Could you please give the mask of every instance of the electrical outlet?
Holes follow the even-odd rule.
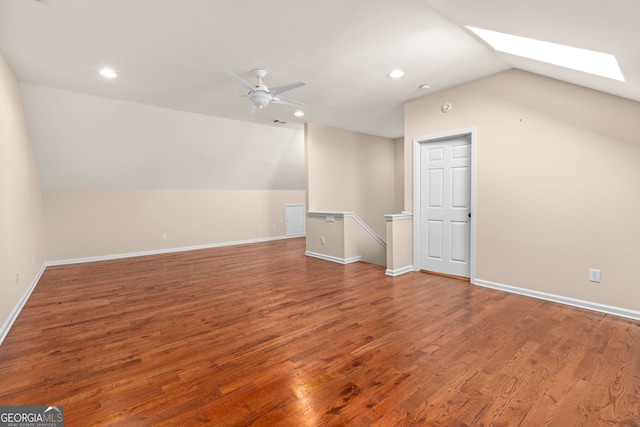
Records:
[[[600,283],[601,279],[601,271],[598,269],[590,269],[589,272],[589,281],[592,282],[596,283]]]
[[[167,235],[166,233],[162,233],[161,235],[161,239],[163,240],[167,240]]]
[[[272,230],[276,230],[276,226],[274,223],[272,226]]]
[[[325,238],[324,236],[321,236],[320,239],[321,244],[324,245],[326,243]]]

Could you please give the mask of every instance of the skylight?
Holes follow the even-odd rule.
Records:
[[[614,55],[548,42],[467,26],[473,32],[498,51],[507,53],[572,69],[621,81],[625,81],[616,59]]]

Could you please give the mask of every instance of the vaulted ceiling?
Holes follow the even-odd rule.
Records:
[[[636,46],[640,36],[640,2],[636,0],[395,0],[325,0],[321,1],[289,0],[258,1],[253,0],[0,0],[0,50],[20,81],[82,93],[132,101],[184,111],[268,124],[277,119],[294,126],[309,122],[386,137],[400,137],[403,133],[403,102],[513,67],[639,101],[640,97],[640,51]],[[467,25],[614,54],[627,81],[622,82],[496,52],[466,29]],[[240,97],[204,98],[208,95],[244,93],[245,89],[223,75],[227,69],[253,84],[252,68],[267,69],[266,84],[276,86],[304,79],[307,85],[284,94],[287,98],[307,104],[303,118],[293,117],[294,107],[274,104],[252,116],[249,100]],[[108,81],[97,73],[100,68],[112,67],[120,76]],[[394,69],[403,69],[405,76],[395,81],[386,75]],[[430,89],[419,89],[425,83]]]

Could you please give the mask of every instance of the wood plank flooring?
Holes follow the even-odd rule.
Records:
[[[478,287],[459,280],[421,273],[410,273],[393,278],[384,275],[384,267],[363,263],[342,265],[304,256],[304,238],[48,268],[0,349],[0,405],[64,405],[66,426],[268,426],[625,426],[640,426],[640,322]]]

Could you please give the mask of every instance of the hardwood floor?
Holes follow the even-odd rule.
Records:
[[[640,322],[478,287],[459,280],[421,273],[410,273],[393,278],[384,275],[384,267],[363,263],[342,265],[304,256],[304,238],[48,268],[0,349],[0,405],[64,405],[66,426],[194,426],[199,425],[370,426],[640,426]]]

